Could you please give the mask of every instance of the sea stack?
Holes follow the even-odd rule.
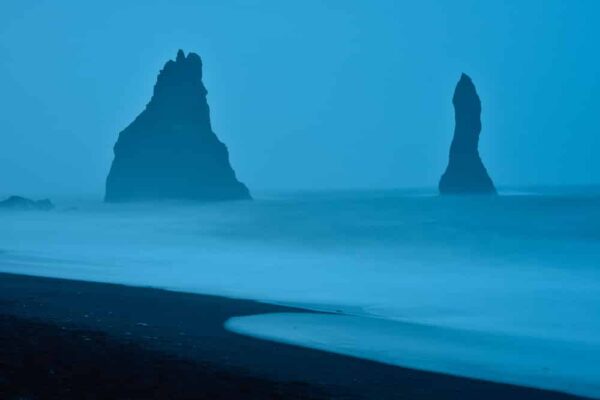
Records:
[[[235,173],[230,164],[227,147],[220,141],[212,130],[207,99],[207,91],[202,80],[202,60],[195,52],[186,54],[179,50],[175,61],[169,60],[160,72],[150,101],[143,112],[127,127],[121,132],[114,148],[114,159],[106,183],[105,202],[114,202],[179,199],[201,201],[211,201],[251,199],[247,186],[237,180]]]
[[[481,130],[481,103],[475,87],[470,77],[463,73],[456,87],[453,98],[453,103],[455,111],[455,126],[454,135],[450,150],[448,166],[439,183],[440,194],[496,194],[496,189],[481,160],[478,149],[479,138]]]

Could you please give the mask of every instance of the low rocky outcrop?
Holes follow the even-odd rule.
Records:
[[[475,87],[470,77],[463,73],[454,91],[453,102],[455,113],[455,126],[454,135],[450,150],[448,166],[439,183],[439,190],[441,194],[496,194],[496,189],[479,155],[478,146],[481,129],[481,103]]]
[[[159,73],[152,97],[145,109],[130,125],[121,132],[114,148],[114,159],[106,183],[105,201],[112,202],[143,200],[179,199],[203,201],[250,199],[250,194],[246,186],[238,180],[230,164],[227,147],[220,141],[212,130],[207,99],[207,91],[202,80],[202,60],[197,54],[190,53],[186,56],[180,49],[175,60],[168,61]]]
[[[1,201],[0,202],[0,209],[17,210],[35,210],[46,211],[51,210],[55,207],[49,199],[37,200],[32,200],[24,197],[18,196],[11,196],[6,199]]]

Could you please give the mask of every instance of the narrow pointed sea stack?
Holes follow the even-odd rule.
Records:
[[[454,92],[453,101],[455,112],[455,127],[453,140],[451,146],[448,166],[439,183],[439,190],[441,194],[496,194],[496,189],[481,160],[478,149],[478,145],[481,128],[481,103],[472,80],[466,74],[462,74]]]
[[[158,76],[153,95],[145,110],[120,134],[114,149],[115,156],[107,179],[105,201],[112,202],[164,199],[183,199],[203,201],[250,199],[249,191],[244,184],[238,181],[230,164],[227,148],[216,136],[211,127],[208,104],[206,99],[207,91],[202,81],[202,62],[198,54],[190,53],[186,56],[180,49],[175,61],[169,60]]]

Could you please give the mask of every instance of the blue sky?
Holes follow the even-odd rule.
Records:
[[[157,73],[178,48],[199,53],[204,62],[204,78],[215,132],[228,146],[236,173],[252,189],[316,189],[434,187],[444,169],[453,128],[452,92],[462,71],[472,76],[482,101],[483,123],[480,151],[492,178],[500,186],[600,184],[600,99],[600,57],[598,53],[600,2],[594,1],[359,1],[104,1],[100,2],[3,0],[0,5],[0,194],[101,193],[112,158],[112,147],[119,133],[148,103]]]

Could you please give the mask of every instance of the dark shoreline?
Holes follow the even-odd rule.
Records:
[[[229,317],[274,312],[302,312],[295,309],[249,301],[117,285],[25,276],[0,273],[0,399],[44,399],[48,398],[123,399],[169,398],[174,399],[345,399],[349,398],[394,399],[575,399],[580,397],[559,393],[402,368],[344,356],[241,336],[225,330],[223,324]]]

